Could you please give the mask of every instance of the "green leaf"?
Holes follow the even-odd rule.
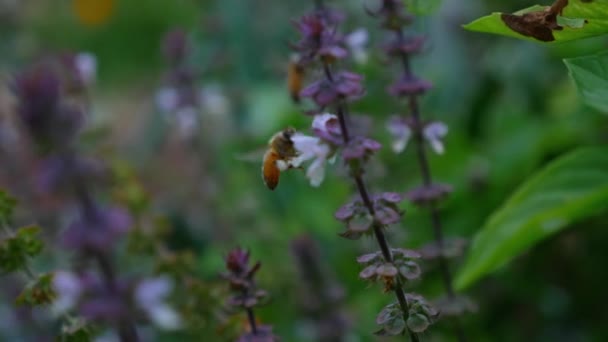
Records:
[[[1,190],[0,191],[0,224],[2,220],[3,221],[9,221],[17,201],[13,198],[8,195],[5,191]]]
[[[567,59],[564,60],[571,77],[574,81],[584,102],[588,105],[604,113],[608,113],[608,52],[596,55]]]
[[[0,269],[4,272],[11,272],[24,267],[29,257],[33,257],[41,252],[43,248],[43,242],[36,236],[40,233],[40,228],[36,226],[27,226],[19,229],[16,234],[0,241]]]
[[[526,40],[550,42],[561,42],[608,34],[608,0],[568,0],[563,8],[551,6],[542,6],[536,5],[511,14],[503,13],[495,13],[479,18],[464,26],[464,28],[473,31],[489,33],[507,36]],[[564,3],[561,1],[556,1],[556,3]]]
[[[499,268],[534,244],[564,228],[576,221],[608,209],[608,151],[606,147],[592,147],[580,149],[561,157],[548,165],[525,183],[493,214],[489,218],[483,227],[475,236],[466,261],[455,282],[456,287],[461,290],[469,286],[483,276]]]
[[[46,305],[52,303],[56,296],[52,283],[53,281],[53,273],[47,273],[41,275],[33,282],[26,287],[16,299],[16,304],[19,305],[31,305],[29,306]]]

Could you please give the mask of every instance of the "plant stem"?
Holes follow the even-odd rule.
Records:
[[[418,162],[424,186],[432,186],[432,175],[426,154],[424,138],[422,134],[422,123],[417,95],[413,94],[408,96],[408,102],[410,113],[413,123],[415,133],[414,136]],[[443,255],[445,245],[441,220],[439,210],[435,202],[432,202],[427,206],[430,213],[435,242],[440,252],[438,258],[439,267],[442,278],[447,294],[449,300],[455,300],[455,293],[452,282],[452,277],[447,258]],[[413,77],[408,54],[402,52],[400,57],[406,77]],[[455,316],[454,321],[454,326],[459,342],[466,342],[467,339],[459,320]],[[404,42],[404,35],[400,28],[394,31],[400,41]]]
[[[375,217],[375,210],[367,189],[360,172],[351,163],[351,174],[356,184],[360,196],[371,217]],[[383,230],[383,226],[374,220],[373,227],[374,235],[380,248],[386,262],[390,263],[394,262],[390,247]],[[350,136],[347,123],[347,118],[349,114],[348,107],[345,102],[341,101],[338,104],[336,109],[343,139],[345,145],[350,142]],[[394,291],[398,300],[402,313],[404,321],[407,321],[409,314],[409,306],[407,299],[403,290],[401,281],[397,276]],[[326,78],[329,82],[333,82],[333,76],[330,65],[324,61],[323,67]],[[405,326],[412,342],[418,342],[419,338],[417,334],[413,332]]]
[[[247,308],[246,310],[250,327],[253,335],[257,335],[257,328],[255,318],[255,316],[252,308]]]

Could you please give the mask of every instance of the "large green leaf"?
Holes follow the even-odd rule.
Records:
[[[564,61],[569,70],[570,75],[578,87],[580,95],[585,103],[605,113],[608,113],[608,52],[596,55],[588,56],[576,58],[566,59]]]
[[[592,147],[580,149],[561,157],[547,166],[519,188],[487,221],[484,226],[475,236],[466,261],[456,280],[456,288],[462,289],[470,285],[486,274],[497,269],[539,241],[551,235],[579,219],[588,217],[608,208],[608,147]]]
[[[543,6],[536,5],[511,14],[503,13],[494,13],[480,18],[464,26],[467,30],[503,35],[526,40],[550,42],[560,42],[608,34],[608,0],[571,0],[567,1],[556,1],[563,4],[568,3],[559,11],[561,7]]]

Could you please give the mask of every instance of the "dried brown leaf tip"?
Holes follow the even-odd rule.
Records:
[[[553,5],[541,11],[537,11],[526,13],[521,15],[509,14],[505,13],[501,14],[502,21],[512,30],[525,36],[532,37],[538,40],[546,42],[554,41],[553,30],[563,30],[563,27],[557,24],[557,17],[568,4],[568,0],[556,0]]]

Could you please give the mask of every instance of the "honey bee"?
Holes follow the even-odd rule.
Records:
[[[290,160],[298,155],[298,153],[294,146],[292,138],[295,133],[295,129],[291,128],[287,128],[282,131],[277,133],[270,139],[268,148],[263,157],[262,173],[262,177],[266,185],[270,190],[274,190],[278,184],[281,171],[291,168]]]
[[[293,57],[290,61],[288,66],[287,75],[287,85],[290,95],[292,99],[295,103],[299,103],[300,99],[300,95],[299,94],[302,89],[303,84],[304,72],[304,68],[297,57]]]

